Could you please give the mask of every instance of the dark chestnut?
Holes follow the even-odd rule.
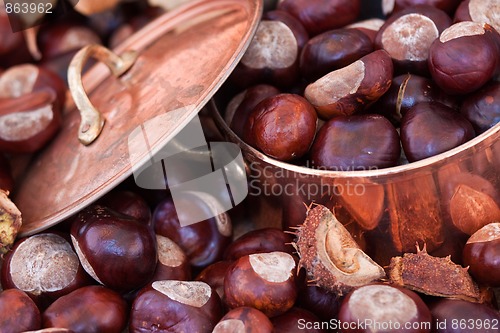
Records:
[[[379,30],[385,22],[385,21],[379,18],[372,18],[364,20],[355,22],[346,26],[345,28],[355,29],[360,31],[367,35],[374,44],[374,42],[377,34]]]
[[[338,325],[342,332],[371,332],[375,331],[394,332],[417,332],[422,333],[431,331],[432,317],[428,307],[417,294],[407,289],[381,284],[372,284],[357,288],[345,297],[341,305],[338,317]],[[362,327],[358,323],[370,323]]]
[[[323,320],[328,321],[337,317],[342,298],[336,293],[327,290],[321,287],[314,285],[310,285],[306,282],[300,287],[296,306],[306,309],[312,312]]]
[[[463,251],[463,260],[465,265],[469,266],[469,272],[479,283],[493,287],[500,287],[500,222],[497,222],[488,224],[477,231],[468,239]]]
[[[255,106],[249,117],[248,121],[244,130],[244,138],[247,142],[268,155],[282,161],[288,161],[299,158],[306,154],[310,147],[315,136],[317,121],[317,115],[315,110],[311,104],[301,96],[293,94],[281,94],[265,99]]]
[[[159,235],[167,237],[179,245],[188,257],[191,265],[197,268],[202,268],[222,259],[223,251],[230,242],[232,234],[232,225],[228,213],[222,213],[212,218],[192,224],[181,226],[180,220],[186,221],[190,219],[190,215],[193,210],[202,210],[211,209],[210,202],[203,201],[201,197],[193,195],[174,202],[172,198],[168,198],[159,203],[155,209],[153,215],[153,224],[155,232]]]
[[[104,196],[99,202],[100,204],[125,215],[130,216],[147,225],[151,223],[151,211],[147,202],[138,194],[134,192],[130,191],[124,191],[114,190]]]
[[[157,257],[156,240],[152,231],[149,227],[131,217],[117,213],[103,206],[93,205],[80,212],[73,221],[71,229],[71,239],[84,268],[96,281],[112,289],[119,291],[130,291],[142,287],[152,278],[157,264]]]
[[[410,162],[416,161],[442,153],[458,146],[466,142],[474,137],[475,133],[473,128],[469,121],[458,112],[442,104],[434,102],[424,102],[416,105],[409,110],[402,119],[401,126],[401,141],[406,156]]]
[[[302,76],[311,82],[316,80],[332,71],[345,67],[373,51],[373,47],[372,42],[368,36],[359,30],[353,29],[338,29],[325,32],[316,36],[308,41],[301,52],[299,64]]]
[[[487,23],[493,27],[499,32],[500,30],[500,20],[499,16],[494,14],[498,12],[498,2],[495,0],[465,0],[460,3],[455,13],[454,20],[455,22],[466,21],[472,21],[480,23]]]
[[[500,38],[494,28],[486,24],[473,22],[458,22],[444,30],[440,37],[433,42],[429,50],[428,64],[431,75],[435,82],[446,92],[452,94],[465,94],[470,93],[480,88],[486,83],[496,74],[500,62],[499,49],[495,39]]]
[[[218,294],[221,299],[224,299],[224,281],[226,273],[232,262],[230,261],[219,261],[208,266],[199,273],[195,279],[197,281],[201,281],[206,283],[212,287]]]
[[[219,322],[214,328],[213,333],[247,332],[258,333],[268,333],[277,332],[273,330],[273,325],[267,316],[259,310],[249,307],[240,307],[229,311]]]
[[[461,114],[463,115],[470,121],[478,135],[486,131],[500,122],[500,82],[493,81],[483,87],[476,92],[466,97],[460,109]]]
[[[349,115],[363,110],[378,99],[389,89],[393,75],[393,66],[392,61],[388,53],[383,50],[377,50],[367,55],[347,66],[329,73],[307,86],[304,92],[305,97],[316,109],[320,117],[324,119],[330,119],[335,116],[344,115]]]
[[[381,48],[387,51],[393,60],[396,72],[401,73],[410,72],[422,75],[428,75],[427,61],[430,47],[433,42],[437,39],[443,30],[449,27],[452,23],[451,18],[443,11],[431,6],[415,6],[400,11],[390,16],[379,30],[375,40],[375,44],[377,48]]]
[[[164,281],[156,281],[142,289],[134,300],[130,313],[129,330],[130,333],[137,333],[151,331],[192,332],[210,333],[222,316],[221,302],[216,292],[207,283],[196,281],[189,282],[185,281],[166,280]]]
[[[265,84],[260,84],[248,88],[235,96],[229,103],[226,109],[225,120],[232,130],[241,138],[243,138],[245,125],[248,121],[248,118],[251,112],[256,105],[266,98],[271,97],[280,93],[278,89],[273,86]]]
[[[53,233],[41,233],[18,240],[11,251],[6,254],[1,270],[1,280],[3,288],[16,288],[25,292],[36,301],[41,308],[45,308],[56,299],[92,282],[80,264],[77,255],[73,249],[69,240],[59,234]]]
[[[230,266],[225,277],[224,284],[225,304],[232,309],[243,306],[253,307],[261,311],[269,317],[277,316],[286,312],[293,306],[297,297],[297,288],[295,280],[296,276],[296,264],[294,259],[290,254],[283,252],[268,252],[270,253],[253,254],[241,257]]]
[[[361,0],[283,0],[278,3],[277,8],[288,12],[299,19],[311,36],[330,30],[342,27],[355,21],[360,13]]]
[[[125,300],[116,292],[102,286],[87,286],[76,290],[69,294],[61,297],[45,310],[42,316],[43,322],[43,327],[66,328],[75,333],[121,333],[126,326],[127,320],[127,306]]]
[[[426,5],[433,6],[444,11],[449,15],[452,16],[459,4],[460,4],[461,0],[382,0],[382,10],[385,15],[389,15],[393,13],[409,7],[413,7],[419,5]]]
[[[22,332],[30,330],[36,330],[41,328],[41,317],[39,309],[30,297],[22,291],[17,289],[9,289],[0,292],[0,331],[3,333],[13,333]]]
[[[156,239],[158,256],[158,261],[152,281],[167,280],[190,280],[191,276],[191,267],[187,256],[179,246],[167,237],[156,235]]]
[[[354,170],[366,170],[394,166],[400,157],[400,149],[399,136],[394,126],[385,117],[378,115],[367,114],[365,115],[339,116],[328,121],[319,131],[311,149],[311,160],[315,167],[322,167],[331,170],[343,171]]]
[[[461,300],[447,299],[443,298],[430,305],[430,309],[434,320],[434,328],[433,332],[438,333],[467,333],[471,332],[486,333],[491,333],[498,332],[500,317],[499,312],[482,303],[473,303]]]
[[[285,313],[279,316],[272,318],[272,323],[274,327],[274,333],[301,333],[305,330],[309,333],[325,333],[328,331],[321,326],[328,327],[322,323],[319,317],[307,310],[296,307],[294,307]]]
[[[226,249],[224,255],[224,260],[235,260],[246,255],[278,251],[285,252],[292,254],[294,250],[290,244],[293,238],[282,230],[277,228],[262,228],[247,232],[231,243]]]
[[[6,12],[4,5],[2,1],[2,5],[0,9],[0,39],[2,42],[0,45],[0,55],[6,54],[14,50],[22,45],[24,39],[21,32],[12,32],[12,28],[9,17]]]
[[[12,176],[10,164],[8,160],[4,155],[5,154],[0,153],[0,189],[4,191],[12,191],[12,190],[14,186],[14,180]]]

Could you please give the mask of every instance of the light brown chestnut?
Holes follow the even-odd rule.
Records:
[[[257,333],[270,333],[275,332],[273,329],[273,325],[267,316],[259,310],[249,307],[240,307],[229,311],[219,322],[214,328],[213,333],[227,333],[231,332],[240,333],[248,332]]]
[[[388,53],[383,50],[377,50],[367,55],[347,66],[329,73],[307,86],[305,90],[304,95],[309,102],[315,107],[320,117],[324,119],[329,119],[335,116],[344,115],[349,115],[363,110],[382,96],[389,88],[391,84],[393,75],[393,66],[392,61]]]

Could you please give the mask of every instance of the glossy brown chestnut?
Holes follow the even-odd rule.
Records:
[[[441,299],[431,305],[430,308],[434,321],[434,328],[433,332],[440,333],[466,333],[470,332],[487,333],[493,333],[498,332],[498,327],[500,320],[500,316],[499,312],[484,304],[478,303],[473,303],[461,300]]]
[[[118,212],[125,215],[130,216],[147,225],[151,223],[151,210],[147,202],[138,194],[134,192],[130,191],[126,191],[114,190],[104,196],[99,202],[100,204]]]
[[[269,317],[277,316],[286,312],[293,306],[297,297],[297,288],[295,280],[296,274],[296,262],[290,254],[283,252],[268,252],[270,253],[253,254],[242,257],[233,263],[226,273],[224,284],[225,302],[229,308],[233,309],[238,307],[245,306],[253,307],[261,311]]]
[[[492,81],[476,92],[466,97],[461,106],[460,111],[472,124],[475,130],[478,135],[486,131],[495,125],[500,122],[500,82]]]
[[[236,260],[246,255],[278,251],[285,252],[292,254],[294,250],[290,244],[292,240],[291,236],[280,229],[276,228],[263,228],[250,231],[244,234],[229,245],[226,249],[224,255],[224,260]]]
[[[346,25],[354,22],[357,18],[360,12],[361,0],[284,0],[279,2],[277,8],[288,12],[299,19],[311,36],[330,30],[342,27]]]
[[[247,142],[268,155],[282,161],[288,161],[299,158],[306,154],[310,147],[314,139],[317,125],[317,115],[315,110],[311,104],[301,96],[293,94],[280,94],[265,99],[255,106],[250,115],[244,130],[244,138]]]
[[[487,23],[493,27],[498,31],[500,31],[500,20],[499,16],[494,14],[498,12],[498,2],[495,0],[465,0],[460,3],[456,11],[454,18],[454,22],[468,21],[472,21],[480,23]]]
[[[445,93],[430,79],[417,75],[408,73],[394,77],[390,89],[378,100],[376,104],[372,106],[371,110],[381,114],[388,118],[396,127],[400,126],[402,116],[412,107],[421,102],[438,102],[448,106],[454,109],[459,109],[458,102],[456,98]]]
[[[221,299],[224,299],[224,280],[228,269],[232,263],[231,261],[219,261],[208,266],[199,273],[195,279],[197,281],[201,281],[206,283],[212,287],[217,293]]]
[[[264,19],[260,21],[255,34],[247,50],[231,75],[231,79],[234,84],[241,87],[246,87],[260,83],[265,83],[281,87],[289,87],[299,79],[299,71],[298,64],[302,43],[308,38],[300,23],[291,17],[293,21],[275,18],[271,19]]]
[[[299,289],[299,293],[296,305],[302,308],[307,309],[312,312],[323,320],[328,321],[334,318],[337,318],[341,300],[342,300],[338,294],[314,285],[308,285],[307,283],[303,283]]]
[[[87,286],[76,290],[69,294],[58,299],[48,308],[44,312],[42,316],[43,322],[43,327],[49,327],[66,328],[75,333],[121,333],[126,326],[127,320],[127,305],[123,298],[116,292],[102,286]]]
[[[359,30],[353,29],[335,29],[320,34],[310,39],[306,44],[301,52],[299,64],[302,76],[311,82],[316,80],[332,71],[345,67],[373,51],[373,47],[372,42],[368,36]]]
[[[169,332],[191,332],[210,333],[222,316],[221,303],[217,294],[207,283],[196,281],[192,281],[188,282],[184,281],[166,280],[167,281],[156,281],[142,289],[134,300],[130,313],[129,332],[134,333],[157,331]]]
[[[500,222],[497,222],[488,224],[473,234],[468,240],[463,251],[463,256],[464,264],[469,266],[469,273],[474,277],[476,281],[482,284],[493,287],[500,287]]]
[[[156,239],[158,256],[158,261],[152,281],[167,280],[190,280],[191,276],[191,267],[187,256],[180,247],[167,237],[156,235]]]
[[[486,24],[473,22],[458,22],[444,30],[440,37],[433,42],[429,50],[428,64],[430,72],[434,81],[446,92],[452,94],[465,94],[470,93],[480,88],[492,78],[496,73],[500,62],[499,49],[495,39],[499,39],[498,33],[490,26]]]
[[[61,110],[62,106],[57,99],[55,92],[51,89],[48,89],[26,94],[16,98],[0,99],[0,151],[12,153],[32,153],[44,147],[57,133],[62,123]]]
[[[444,11],[449,15],[452,16],[459,4],[460,4],[461,0],[382,0],[382,10],[385,15],[389,15],[392,13],[399,11],[404,8],[413,7],[417,5],[426,5],[433,6]]]
[[[183,198],[185,207],[177,210],[177,207],[182,207],[183,203],[176,200],[175,206],[172,198],[168,198],[159,203],[155,209],[153,215],[153,224],[156,234],[167,237],[179,245],[188,257],[191,265],[197,268],[202,268],[222,259],[223,252],[231,240],[232,232],[232,225],[228,213],[223,213],[209,219],[193,224],[182,226],[180,224],[178,214],[184,214],[184,220],[189,220],[190,210],[197,209],[202,210],[211,209],[210,202],[206,202],[197,196]]]
[[[338,317],[339,321],[339,325],[343,332],[372,332],[373,329],[388,332],[403,332],[407,333],[412,332],[426,333],[431,332],[432,316],[427,306],[417,294],[407,289],[381,284],[371,284],[356,289],[346,296],[341,305]],[[358,323],[365,323],[370,321],[373,325],[361,326]],[[379,325],[376,329],[374,325]]]
[[[128,216],[120,214],[105,207],[97,205],[93,205],[83,210],[75,217],[71,229],[71,238],[79,258],[86,271],[98,282],[112,289],[120,291],[130,291],[142,287],[152,278],[157,264],[157,257],[156,240],[150,228],[137,220]]]
[[[13,188],[14,184],[14,180],[11,173],[10,163],[4,155],[0,153],[0,189],[2,190],[11,192]]]
[[[383,50],[377,50],[367,55],[347,66],[329,73],[307,86],[304,92],[305,97],[316,109],[320,117],[324,119],[330,119],[335,116],[344,115],[349,115],[363,110],[378,99],[389,89],[393,75],[393,66],[392,61],[388,53]]]
[[[213,333],[224,333],[237,332],[241,333],[245,332],[258,333],[268,333],[277,332],[273,330],[273,325],[267,316],[259,310],[249,307],[239,307],[228,312],[219,322],[214,328]]]
[[[35,330],[41,328],[41,317],[39,309],[30,297],[22,291],[17,289],[9,289],[0,292],[0,331],[4,333],[12,333],[23,332],[29,330]]]
[[[379,18],[372,18],[364,20],[355,22],[346,26],[345,28],[355,29],[360,31],[367,35],[373,43],[374,43],[376,35],[381,27],[385,22],[385,21]]]
[[[229,124],[231,129],[241,138],[243,138],[245,125],[248,121],[248,117],[255,106],[264,99],[279,94],[280,92],[276,87],[265,84],[260,84],[248,88],[235,96],[228,104],[225,115],[225,121]]]
[[[11,251],[6,254],[1,270],[1,281],[3,288],[15,288],[26,292],[37,304],[40,308],[44,308],[58,298],[91,283],[91,280],[85,272],[69,240],[59,234],[51,233],[40,233],[17,241]]]
[[[310,333],[325,333],[328,331],[326,329],[322,329],[322,323],[319,317],[307,310],[296,307],[294,307],[282,315],[273,318],[271,320],[274,327],[274,333],[301,333],[305,331],[305,330]],[[324,328],[326,326],[323,324]]]
[[[402,119],[400,132],[402,145],[406,156],[410,162],[416,161],[442,153],[458,146],[466,142],[475,136],[474,130],[470,122],[458,112],[442,104],[434,102],[424,102],[416,105],[409,110]]]
[[[339,116],[328,121],[319,131],[312,147],[310,155],[311,161],[314,166],[324,168],[331,170],[346,171],[351,170],[365,170],[389,167],[395,165],[399,158],[400,152],[399,136],[394,126],[385,117],[378,115],[367,114],[365,115]]]

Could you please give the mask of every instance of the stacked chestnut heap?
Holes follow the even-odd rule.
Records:
[[[498,2],[494,0],[390,1],[381,1],[388,18],[355,22],[360,8],[360,1],[284,1],[279,2],[276,10],[266,12],[251,45],[232,75],[230,85],[240,87],[226,109],[225,118],[231,129],[247,143],[275,159],[331,170],[363,170],[389,167],[424,159],[457,147],[500,122],[500,83],[495,80],[500,72],[500,23],[498,16]]]

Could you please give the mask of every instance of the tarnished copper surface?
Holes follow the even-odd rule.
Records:
[[[156,152],[187,124],[207,102],[227,77],[241,57],[253,36],[262,12],[262,2],[257,0],[203,0],[190,3],[176,10],[165,14],[128,39],[114,51],[119,55],[127,50],[137,50],[140,56],[129,71],[118,79],[112,76],[104,64],[98,64],[86,73],[83,78],[84,86],[93,104],[107,119],[99,138],[86,147],[80,143],[77,135],[80,118],[78,111],[70,104],[66,110],[64,124],[60,133],[54,140],[33,162],[14,196],[14,201],[23,214],[23,225],[20,235],[25,236],[45,229],[72,215],[101,196],[132,174],[128,143],[129,135],[139,126],[146,126],[152,140],[149,144],[151,149],[132,157],[135,165],[148,162],[152,152]],[[147,121],[153,119],[162,115],[161,121]]]

